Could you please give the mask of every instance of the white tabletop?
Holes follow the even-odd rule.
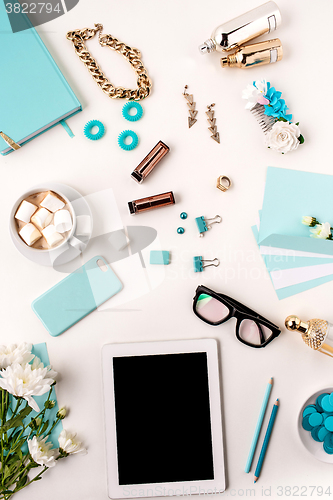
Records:
[[[310,497],[312,486],[327,488],[331,485],[332,466],[318,461],[303,448],[297,433],[297,418],[300,407],[311,394],[332,384],[333,360],[306,347],[299,336],[284,329],[284,318],[294,313],[305,319],[317,317],[333,322],[332,301],[333,283],[327,284],[281,301],[276,296],[251,231],[262,203],[267,165],[331,174],[332,113],[331,68],[331,21],[333,12],[330,0],[277,1],[282,13],[282,25],[276,33],[283,43],[284,57],[280,63],[248,70],[220,67],[218,53],[201,56],[196,47],[207,39],[216,26],[258,5],[254,0],[200,2],[191,0],[160,2],[153,0],[117,2],[80,0],[79,4],[65,15],[37,29],[84,107],[83,111],[68,121],[76,137],[71,140],[59,125],[32,141],[19,151],[1,158],[1,182],[4,197],[1,215],[1,281],[2,324],[0,343],[47,342],[51,363],[61,376],[57,389],[58,402],[71,408],[63,426],[78,433],[89,450],[86,456],[68,458],[46,473],[43,480],[18,493],[17,498],[41,500],[48,499],[102,500],[107,499],[101,367],[101,347],[107,343],[215,337],[220,341],[223,411],[227,476],[227,493],[231,496],[263,496],[263,489],[274,498],[292,493]],[[154,268],[133,272],[130,265],[117,263],[114,268],[124,284],[125,299],[113,302],[115,310],[96,311],[59,337],[50,337],[31,309],[31,302],[64,276],[51,268],[44,268],[27,260],[16,251],[8,235],[8,220],[12,205],[21,193],[42,182],[60,182],[72,186],[85,196],[109,188],[113,189],[123,225],[151,226],[157,230],[161,249],[171,250],[172,262],[166,269]],[[123,102],[109,99],[96,85],[66,39],[66,31],[91,26],[98,22],[104,23],[104,31],[139,49],[153,83],[152,95],[143,102],[144,116],[138,123],[125,122],[121,113]],[[200,321],[192,312],[192,298],[198,284],[203,284],[243,302],[280,326],[283,331],[279,338],[265,349],[250,349],[236,340],[233,321],[214,329]],[[295,119],[299,121],[306,143],[295,152],[281,156],[265,148],[263,135],[252,114],[245,110],[241,93],[248,83],[264,77],[281,91]],[[260,479],[254,489],[253,476],[243,472],[266,384],[271,375],[275,379],[270,404],[279,397],[280,407]],[[117,54],[101,48],[95,39],[87,44],[111,82],[118,86],[135,87],[135,76],[128,63]],[[159,139],[169,145],[170,153],[140,187],[130,179],[130,174]],[[176,200],[174,206],[130,217],[127,206],[129,200],[173,190]],[[83,124],[92,119],[102,120],[106,127],[106,136],[96,143],[83,137]],[[133,152],[124,152],[117,145],[118,134],[125,129],[133,129],[139,136],[140,144]],[[223,216],[223,222],[199,240],[194,217]],[[197,102],[198,121],[190,130],[187,126],[187,106],[182,94],[185,83]],[[210,139],[205,114],[206,106],[214,102],[221,145]],[[222,260],[219,269],[209,268],[199,275],[192,271],[193,255]],[[234,184],[226,194],[215,188],[217,176],[227,174]],[[185,222],[178,217],[183,210],[190,214]],[[114,214],[107,212],[100,216],[111,220]],[[178,235],[176,229],[182,225],[186,234]],[[311,196],[311,185],[304,196]]]

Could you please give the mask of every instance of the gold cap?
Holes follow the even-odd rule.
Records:
[[[307,333],[309,328],[309,324],[310,323],[301,321],[297,316],[291,315],[286,318],[285,323],[286,328],[291,331],[298,331],[302,333]]]

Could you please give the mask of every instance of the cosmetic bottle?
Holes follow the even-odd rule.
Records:
[[[228,66],[233,67],[244,68],[268,64],[276,62],[282,59],[283,51],[281,43],[279,39],[266,41],[257,43],[238,48],[235,53],[221,58],[221,65],[223,68]]]
[[[252,10],[217,27],[212,34],[210,39],[206,40],[203,44],[199,46],[199,50],[203,54],[212,52],[216,50],[222,52],[229,51],[234,49],[257,37],[275,30],[281,23],[281,15],[278,7],[275,2],[270,1]]]
[[[324,320],[318,319],[313,319],[306,322],[302,321],[296,316],[288,316],[285,321],[285,325],[288,330],[300,332],[303,340],[310,348],[317,350],[332,357],[333,357],[333,325]]]

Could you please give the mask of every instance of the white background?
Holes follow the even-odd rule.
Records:
[[[262,495],[262,488],[271,488],[272,497],[277,498],[278,486],[332,486],[332,466],[317,461],[301,446],[296,426],[299,408],[313,392],[333,385],[333,360],[306,347],[299,336],[283,329],[285,316],[294,313],[305,319],[316,317],[333,321],[332,298],[333,282],[279,302],[266,271],[250,229],[262,204],[267,165],[331,174],[332,93],[331,88],[332,5],[330,0],[278,0],[283,22],[276,34],[283,43],[284,59],[276,64],[252,69],[220,68],[218,53],[201,56],[196,47],[207,39],[216,26],[258,5],[255,0],[228,2],[222,0],[140,1],[81,0],[71,12],[37,29],[83,105],[83,111],[68,121],[76,137],[71,140],[59,125],[7,157],[1,158],[2,209],[0,213],[1,235],[1,343],[20,342],[47,342],[51,363],[61,376],[57,389],[59,405],[71,407],[64,424],[67,429],[77,431],[89,450],[85,457],[70,457],[45,474],[43,480],[18,493],[17,498],[38,500],[66,498],[76,500],[107,499],[101,368],[101,347],[107,343],[214,337],[220,340],[223,410],[228,496],[253,487],[253,476],[243,472],[267,380],[273,375],[274,383],[268,411],[276,398],[280,397],[280,408],[261,476],[255,488],[257,498]],[[157,289],[119,307],[117,311],[95,312],[58,338],[51,338],[31,310],[31,301],[64,277],[51,268],[44,268],[30,262],[17,252],[8,235],[9,213],[15,200],[34,184],[53,181],[71,185],[84,195],[113,187],[123,224],[149,225],[156,228],[163,248],[172,252],[172,263],[166,270],[166,279]],[[121,117],[123,103],[108,99],[96,85],[66,39],[66,31],[91,26],[98,22],[104,23],[104,31],[139,49],[153,83],[152,95],[143,102],[144,117],[133,126]],[[192,298],[199,283],[234,297],[278,324],[283,330],[279,338],[265,349],[250,349],[235,339],[233,321],[215,329],[201,322],[192,312]],[[247,83],[264,77],[281,91],[305,138],[305,144],[290,154],[281,156],[265,148],[263,135],[252,114],[245,110],[241,94]],[[114,85],[135,87],[135,77],[128,63],[117,54],[101,48],[95,39],[87,45]],[[131,171],[161,138],[172,150],[146,181],[140,186],[130,179]],[[177,201],[175,206],[130,217],[127,201],[173,189]],[[97,142],[88,142],[81,131],[89,119],[100,119],[107,128],[105,137]],[[117,145],[117,134],[130,127],[138,133],[140,144],[133,152],[123,152]],[[199,240],[194,218],[202,215],[209,217],[217,213],[224,221]],[[187,128],[187,106],[182,94],[185,83],[194,95],[198,111],[198,121],[191,129]],[[210,268],[200,275],[192,273],[192,259],[194,255],[221,259],[219,269]],[[213,141],[207,129],[205,109],[214,102],[221,145]],[[214,185],[220,174],[228,175],[234,184],[227,193],[220,192]],[[138,286],[134,272],[124,289]],[[177,235],[176,228],[182,224],[186,231],[184,235]],[[184,223],[178,216],[183,210],[189,213]],[[309,185],[304,197],[313,195]],[[103,215],[112,219],[112,212]]]

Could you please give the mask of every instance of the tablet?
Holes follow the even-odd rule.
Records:
[[[217,342],[212,339],[104,345],[102,352],[108,485],[108,496],[112,499],[222,493],[225,489],[222,425]]]

